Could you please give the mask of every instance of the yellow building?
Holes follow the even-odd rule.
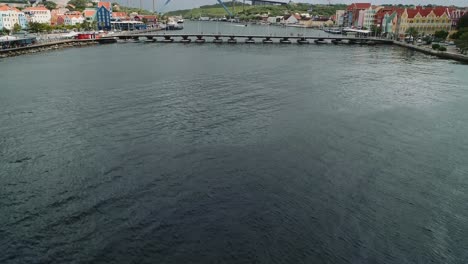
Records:
[[[449,11],[446,7],[426,8],[418,7],[414,9],[405,9],[401,16],[399,28],[399,32],[400,36],[405,35],[406,31],[411,27],[415,28],[421,35],[431,35],[438,31],[443,30],[449,32],[451,28],[451,20],[448,13]]]

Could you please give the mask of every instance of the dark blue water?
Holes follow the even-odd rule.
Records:
[[[395,47],[322,46],[200,45],[128,43],[52,52],[0,60],[0,263],[466,263],[468,259],[468,67],[454,62],[436,59]]]

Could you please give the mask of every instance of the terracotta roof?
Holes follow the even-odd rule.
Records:
[[[106,9],[111,10],[111,2],[99,2],[98,4],[98,8],[102,6],[104,6]]]
[[[371,3],[354,3],[350,5],[347,8],[347,10],[366,9],[367,9],[371,7],[372,6]]]
[[[43,6],[39,6],[35,7],[28,7],[22,10],[25,11],[49,11],[48,9]]]
[[[125,12],[113,12],[112,15],[112,17],[127,17],[127,13]]]
[[[95,15],[96,11],[97,10],[84,10],[84,17],[91,17]]]
[[[157,16],[151,15],[144,15],[143,18],[152,19],[157,19]]]
[[[74,14],[72,15],[65,15],[71,19],[72,18],[79,18],[83,16]]]
[[[408,17],[409,18],[413,18],[418,14],[419,14],[423,17],[425,17],[429,15],[432,11],[438,17],[442,16],[443,14],[447,12],[447,9],[444,7],[428,8],[424,8],[420,6],[419,6],[414,9],[407,9]]]
[[[70,15],[80,15],[81,17],[82,13],[79,11],[68,11],[63,14]]]

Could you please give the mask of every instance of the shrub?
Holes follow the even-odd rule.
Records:
[[[443,46],[441,46],[437,49],[440,51],[447,51],[447,48]]]
[[[432,49],[436,50],[440,48],[440,45],[438,44],[432,44]]]

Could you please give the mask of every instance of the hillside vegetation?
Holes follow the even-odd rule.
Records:
[[[271,16],[277,16],[292,13],[303,13],[308,12],[314,15],[327,16],[331,16],[335,14],[336,10],[345,9],[347,5],[314,5],[298,3],[299,4],[291,4],[279,6],[268,5],[264,6],[259,5],[255,6],[248,5],[242,6],[242,3],[237,3],[234,5],[230,2],[225,5],[237,16],[248,19],[254,19],[256,14],[268,14]],[[223,17],[228,15],[221,5],[217,4],[215,5],[207,5],[192,9],[180,10],[169,12],[164,15],[173,16],[182,16],[185,18],[197,18],[201,16],[210,17]]]

